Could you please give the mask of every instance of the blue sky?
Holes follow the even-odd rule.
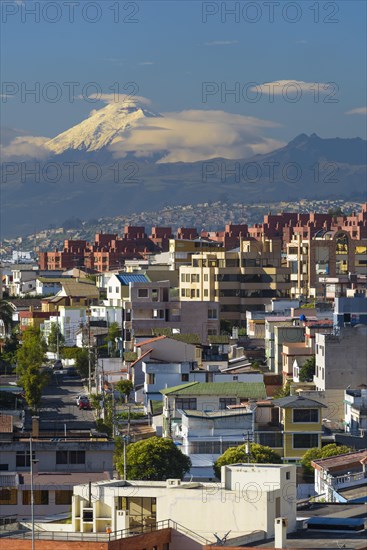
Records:
[[[83,95],[83,86],[93,81],[102,93],[111,93],[111,87],[118,81],[121,92],[125,84],[133,82],[138,95],[151,99],[151,109],[162,113],[190,110],[217,110],[268,120],[277,124],[266,129],[268,138],[287,141],[299,134],[316,132],[322,137],[366,137],[366,117],[361,109],[366,107],[366,46],[365,39],[366,5],[365,1],[309,2],[305,0],[290,2],[278,1],[270,8],[267,2],[226,2],[227,9],[239,6],[238,21],[223,8],[224,2],[176,1],[119,2],[107,0],[101,2],[75,1],[74,22],[70,22],[70,6],[60,0],[58,13],[53,2],[33,2],[18,0],[2,0],[1,77],[7,87],[2,89],[2,125],[23,130],[28,134],[52,137],[83,120],[92,109],[102,107],[102,102],[90,103]],[[21,89],[33,87],[37,81],[40,87],[40,98],[21,95]],[[59,101],[51,102],[42,92],[53,93],[57,88],[63,92]],[[205,81],[211,83],[212,94],[203,103],[203,88]],[[310,86],[327,85],[321,92],[317,103]],[[256,88],[265,83],[283,81],[277,88]],[[270,102],[270,89],[288,93],[290,100],[280,93]],[[255,95],[249,89],[254,85],[261,96],[258,101],[250,101]],[[39,12],[41,19],[37,22],[27,10],[32,8]],[[236,97],[224,92],[237,86],[241,94]],[[66,82],[76,82],[71,100]],[[289,87],[286,81],[305,83]],[[302,94],[297,101],[292,101],[300,89]],[[270,9],[274,10],[274,21],[270,20]],[[355,114],[344,114],[356,109],[361,110]],[[48,87],[49,82],[56,82],[56,87]],[[91,19],[100,16],[99,21],[92,23]],[[60,16],[60,21],[50,22]],[[82,14],[88,3],[88,11]]]

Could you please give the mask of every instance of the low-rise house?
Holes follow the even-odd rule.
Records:
[[[247,409],[244,407],[230,410],[209,411],[187,410],[182,410],[182,424],[178,428],[175,435],[175,441],[180,442],[182,452],[188,455],[211,455],[213,463],[228,448],[244,444],[247,433],[253,435],[254,426],[253,423],[253,411]]]
[[[360,502],[367,502],[367,450],[360,450],[362,451],[353,452],[313,461],[311,464],[315,471],[315,488],[316,492],[320,497],[324,497],[327,502],[353,503]]]
[[[363,388],[361,389],[351,389],[345,390],[344,402],[345,404],[345,416],[344,420],[345,424],[345,431],[353,435],[361,436],[367,432],[367,389]]]
[[[35,294],[38,296],[49,296],[57,294],[62,288],[61,279],[54,277],[36,277]]]
[[[164,397],[163,414],[163,434],[170,437],[176,432],[176,427],[182,424],[182,411],[188,411],[192,410],[208,412],[213,411],[221,411],[232,405],[239,405],[246,402],[250,399],[262,399],[266,398],[265,383],[253,382],[215,382],[209,383],[191,382],[162,390],[161,391]]]
[[[72,501],[72,487],[84,479],[86,483],[102,479],[111,479],[113,474],[113,462],[114,442],[104,438],[98,439],[82,436],[75,438],[66,437],[60,438],[48,438],[39,436],[39,420],[35,416],[32,421],[33,436],[19,437],[9,431],[11,427],[8,422],[0,432],[1,455],[0,460],[0,499],[1,515],[10,515],[28,519],[31,515],[30,497],[31,481],[31,453],[33,464],[33,483],[35,503],[35,513],[36,517],[69,512]]]
[[[322,409],[327,407],[323,403],[298,395],[296,396],[290,396],[279,399],[275,399],[272,403],[280,409],[280,416],[279,420],[282,426],[284,454],[284,459],[288,461],[299,461],[307,450],[313,447],[321,447],[322,425]]]
[[[73,531],[85,533],[105,533],[107,528],[112,531],[125,530],[127,535],[142,528],[154,528],[158,522],[169,519],[186,529],[186,533],[208,542],[216,542],[214,533],[222,537],[230,531],[234,537],[251,535],[255,541],[274,536],[275,518],[288,518],[287,522],[282,522],[286,527],[286,533],[296,530],[296,469],[294,465],[238,464],[222,467],[222,482],[217,484],[193,482],[184,482],[178,479],[169,479],[165,481],[116,481],[92,483],[89,491],[88,485],[80,485],[74,488],[72,515]],[[193,546],[191,541],[185,548],[200,548],[204,544]]]

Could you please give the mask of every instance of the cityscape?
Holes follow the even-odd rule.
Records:
[[[1,1],[0,264],[0,548],[6,550],[141,550],[288,549],[367,550],[367,249],[366,4],[355,0],[286,2],[118,0],[63,2],[27,0]]]

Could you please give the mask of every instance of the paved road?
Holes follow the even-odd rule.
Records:
[[[45,388],[41,403],[40,412],[40,431],[46,430],[50,431],[54,430],[59,432],[63,430],[66,423],[66,430],[88,430],[95,427],[95,420],[93,411],[80,410],[76,404],[76,396],[79,394],[85,394],[86,392],[81,382],[80,378],[70,378],[60,375],[52,375],[51,384]]]

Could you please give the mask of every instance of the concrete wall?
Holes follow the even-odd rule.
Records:
[[[330,335],[316,334],[316,373],[314,378],[314,382],[317,390],[334,389],[343,389],[348,385],[353,388],[356,388],[362,384],[367,384],[367,326],[362,325],[355,327],[348,327],[341,330],[339,335]]]

